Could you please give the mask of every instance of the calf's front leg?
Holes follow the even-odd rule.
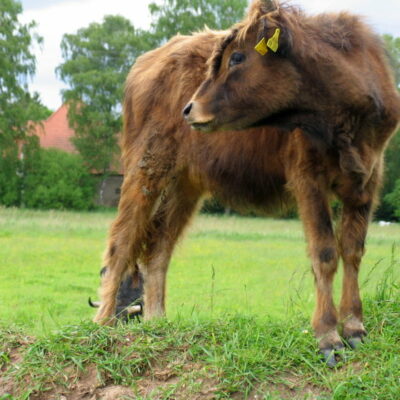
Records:
[[[308,249],[312,264],[312,270],[315,278],[316,296],[316,305],[312,321],[312,325],[319,344],[320,352],[324,357],[328,365],[332,367],[336,365],[335,351],[343,349],[343,344],[337,330],[338,316],[333,300],[332,288],[334,276],[337,270],[338,258],[336,241],[333,230],[330,206],[327,197],[326,192],[315,184],[309,182],[301,184],[296,183],[294,192],[296,197],[308,244]]]

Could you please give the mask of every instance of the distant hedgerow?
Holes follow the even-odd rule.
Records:
[[[395,184],[393,191],[385,196],[384,200],[392,206],[394,211],[394,215],[398,218],[400,219],[400,179],[398,179]]]
[[[20,181],[18,172],[20,167],[20,162],[17,157],[16,154],[17,149],[12,149],[8,151],[3,151],[0,158],[0,204],[8,207],[13,206],[19,205],[20,199]]]
[[[22,199],[23,205],[28,208],[45,209],[62,209],[85,210],[93,208],[93,203],[95,187],[95,183],[84,164],[81,156],[64,152],[56,149],[41,149],[25,161],[27,164],[25,170]]]

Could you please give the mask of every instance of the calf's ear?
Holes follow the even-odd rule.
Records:
[[[292,36],[289,28],[285,22],[280,16],[279,9],[273,12],[260,18],[259,28],[257,36],[257,43],[254,49],[262,55],[271,52],[281,56],[287,56],[290,52],[292,48]]]
[[[261,5],[260,3],[261,10],[264,14],[270,12],[277,10],[279,7],[279,1],[277,0],[260,0]]]
[[[268,13],[275,11],[279,8],[279,3],[278,1],[270,0],[255,0],[250,3],[249,10],[248,9],[247,17],[250,19],[258,18]]]

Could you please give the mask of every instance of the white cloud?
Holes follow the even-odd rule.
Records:
[[[35,20],[38,24],[37,32],[44,37],[44,45],[42,51],[37,50],[37,72],[30,89],[40,92],[43,103],[52,109],[56,109],[61,103],[60,91],[63,85],[57,78],[54,71],[56,67],[63,61],[61,56],[60,43],[64,33],[75,33],[79,28],[87,26],[92,22],[100,22],[107,14],[120,14],[132,21],[135,26],[145,28],[149,26],[150,20],[148,5],[152,0],[60,0],[56,1],[42,0],[38,3],[31,0],[22,0],[27,7],[21,18],[24,22]],[[301,6],[308,12],[314,13],[328,11],[348,10],[352,12],[366,16],[366,20],[380,33],[390,33],[396,36],[400,36],[400,0],[392,0],[379,1],[373,0],[339,0],[333,1],[311,0],[293,0],[293,2]]]

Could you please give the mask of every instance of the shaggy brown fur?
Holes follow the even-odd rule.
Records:
[[[380,41],[357,17],[345,13],[307,17],[295,8],[267,9],[263,1],[255,1],[245,21],[228,33],[204,32],[189,37],[178,36],[161,48],[150,52],[138,59],[127,79],[124,111],[125,125],[122,146],[125,174],[118,216],[112,227],[105,259],[108,269],[102,285],[102,305],[95,319],[99,323],[108,323],[114,315],[117,290],[124,272],[138,260],[144,279],[145,320],[165,314],[165,284],[167,268],[175,243],[204,195],[210,192],[232,207],[265,212],[292,196],[297,201],[308,241],[317,290],[317,306],[312,323],[321,348],[329,351],[342,345],[336,326],[342,320],[344,338],[361,337],[365,334],[357,278],[370,216],[374,206],[383,168],[383,152],[400,118],[400,104]],[[340,255],[344,262],[343,294],[338,315],[332,300],[332,282]],[[263,57],[252,49],[262,36],[271,37],[276,27],[282,30],[277,54],[270,51]],[[332,195],[343,202],[343,214],[336,243],[329,202]],[[204,80],[184,115],[194,127],[204,130],[226,130],[210,134],[190,129],[179,112]],[[245,61],[229,68],[231,54],[238,51],[246,55]],[[262,126],[242,131],[228,131],[257,125]]]

